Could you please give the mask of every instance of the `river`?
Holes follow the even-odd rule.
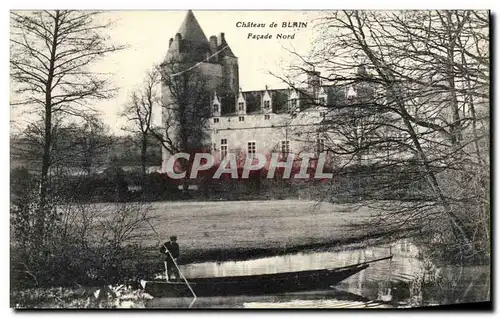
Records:
[[[340,267],[392,255],[392,259],[373,263],[366,269],[343,281],[330,290],[311,291],[306,293],[291,293],[279,295],[261,296],[219,297],[198,298],[192,307],[231,308],[369,308],[380,307],[384,308],[428,306],[446,304],[486,301],[490,300],[490,269],[488,265],[474,266],[455,266],[435,264],[424,256],[416,244],[410,239],[403,239],[392,243],[337,252],[308,252],[243,261],[227,262],[208,262],[181,266],[181,270],[187,278],[250,275]],[[188,307],[192,299],[155,298],[147,301],[146,308]]]

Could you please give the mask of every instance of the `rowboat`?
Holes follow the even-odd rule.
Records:
[[[193,278],[188,278],[189,285],[198,297],[228,296],[273,294],[304,291],[322,289],[326,289],[359,272],[369,267],[369,263],[391,258],[392,256],[356,264],[330,269],[313,270],[256,275],[215,277]],[[145,292],[154,297],[189,297],[193,294],[185,282],[176,282],[161,280],[141,281]]]

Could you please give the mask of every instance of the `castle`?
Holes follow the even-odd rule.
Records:
[[[226,41],[224,33],[207,39],[191,9],[186,16],[174,38],[170,38],[168,51],[162,66],[167,76],[179,76],[194,72],[203,78],[205,85],[203,89],[207,96],[201,108],[209,110],[202,128],[204,133],[196,135],[199,140],[191,140],[199,147],[209,148],[216,160],[220,160],[230,153],[244,154],[251,156],[256,153],[267,154],[271,152],[291,153],[298,154],[302,152],[312,153],[317,155],[325,151],[325,141],[332,137],[320,132],[319,125],[328,115],[328,106],[356,97],[357,93],[354,87],[338,88],[321,84],[319,72],[311,71],[303,88],[271,89],[266,86],[261,90],[251,91],[241,91],[239,84],[239,76],[238,59]],[[174,140],[172,136],[179,132],[179,127],[168,123],[172,114],[164,109],[163,118],[167,139]],[[165,104],[177,104],[183,102],[174,98],[172,89],[164,85],[162,95]],[[163,148],[162,171],[165,172],[166,163],[172,152]],[[182,130],[188,129],[197,130],[196,124],[187,119]],[[192,112],[204,112],[200,109],[192,109]],[[176,64],[176,69],[167,67]],[[186,107],[200,107],[187,104]],[[363,68],[357,72],[365,72]]]

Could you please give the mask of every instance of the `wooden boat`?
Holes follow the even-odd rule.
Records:
[[[347,278],[369,267],[369,263],[391,258],[392,256],[348,266],[331,269],[312,270],[259,275],[194,278],[188,278],[188,282],[198,297],[252,295],[272,294],[303,291],[321,289],[327,289]],[[191,297],[192,294],[185,282],[173,282],[156,280],[154,281],[142,281],[141,283],[145,291],[153,297]]]

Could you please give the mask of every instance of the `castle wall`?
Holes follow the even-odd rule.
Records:
[[[206,87],[210,94],[213,95],[213,92],[221,86],[223,82],[223,73],[222,66],[218,64],[208,63],[202,63],[197,67],[202,76],[207,80]]]
[[[221,148],[221,139],[227,140],[228,152],[239,154],[241,153],[246,154],[248,150],[248,142],[255,142],[255,149],[256,153],[267,155],[272,152],[281,152],[282,148],[282,141],[288,140],[290,152],[296,154],[304,152],[315,153],[315,147],[316,139],[321,138],[327,138],[317,131],[321,120],[321,112],[319,109],[298,114],[294,116],[288,113],[282,114],[271,113],[269,114],[250,114],[244,115],[215,117],[218,122],[214,123],[214,117],[210,122],[213,154],[219,161]],[[245,118],[241,122],[240,118]]]

